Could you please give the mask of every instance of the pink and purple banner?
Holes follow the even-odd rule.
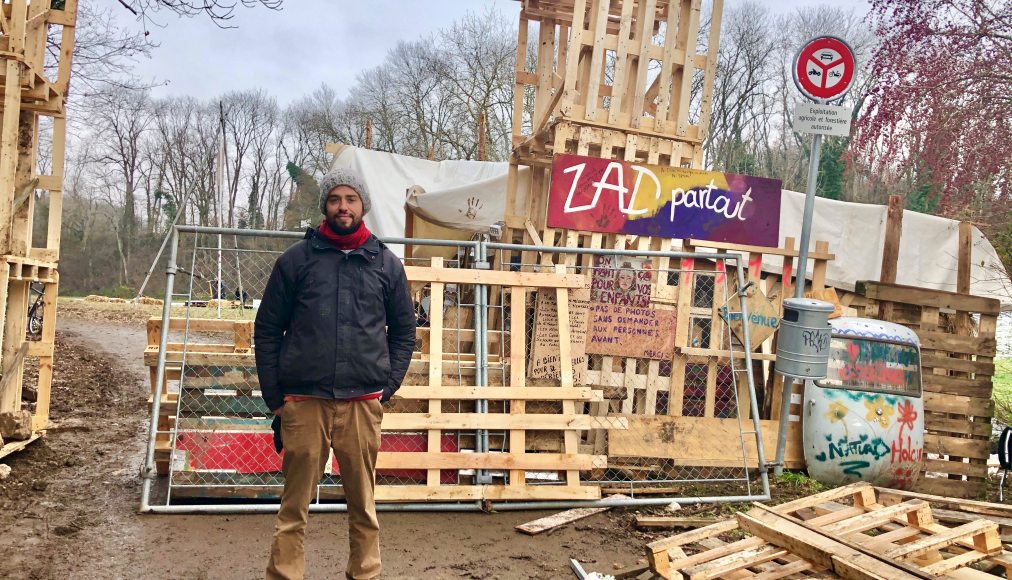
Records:
[[[771,247],[779,246],[779,226],[781,199],[781,180],[728,173],[643,164],[573,155],[555,155],[553,163],[547,222],[548,227],[587,231],[685,239],[694,239]]]

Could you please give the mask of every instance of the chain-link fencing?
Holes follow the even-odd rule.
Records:
[[[682,498],[761,499],[768,491],[755,413],[755,397],[748,372],[747,325],[728,325],[748,307],[737,295],[744,277],[736,256],[537,248],[478,242],[384,240],[399,255],[405,255],[418,325],[416,349],[404,387],[588,387],[599,393],[591,400],[555,401],[395,398],[385,410],[402,418],[383,431],[376,497],[402,501],[397,508],[430,507],[457,494],[431,492],[454,486],[600,486],[602,494],[621,493],[642,504]],[[242,503],[278,497],[283,483],[281,457],[274,448],[271,420],[261,398],[253,354],[252,323],[276,259],[303,234],[179,227],[173,240],[154,387],[153,417],[141,509],[181,505],[183,498],[225,498]],[[569,273],[581,276],[585,287],[567,289],[573,384],[563,384],[559,353],[558,290],[528,288],[520,302],[515,284],[440,283],[439,269],[515,272],[555,272],[552,257]],[[409,454],[431,455],[437,444],[439,454],[522,454],[530,469],[436,468],[399,459]],[[331,457],[315,498],[318,505],[342,498],[339,468]],[[531,414],[534,426],[521,437],[501,415]],[[168,477],[154,486],[155,464],[164,463]],[[434,414],[449,417],[436,433],[429,424]],[[569,462],[556,468],[532,455]],[[586,424],[578,433],[554,424]],[[482,507],[479,502],[440,507]]]
[[[587,432],[581,440],[581,449],[607,456],[607,468],[592,471],[585,480],[603,487],[605,493],[621,493],[630,497],[745,496],[767,494],[768,486],[758,422],[752,420],[757,409],[752,375],[751,342],[746,349],[748,310],[737,289],[753,292],[746,284],[739,256],[732,254],[697,254],[641,250],[614,250],[582,247],[526,246],[488,243],[494,267],[508,271],[550,272],[561,263],[567,272],[584,276],[585,288],[571,292],[569,310],[572,363],[575,383],[603,392],[603,402],[583,404],[582,412],[597,417],[619,417],[628,420],[628,430],[598,429]],[[555,384],[561,380],[556,361],[558,336],[550,331],[555,301],[546,292],[528,298],[528,313],[524,330],[530,355],[526,376],[529,382]],[[490,360],[490,377],[506,370]]]

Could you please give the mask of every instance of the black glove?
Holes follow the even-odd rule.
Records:
[[[275,449],[278,454],[282,453],[283,447],[281,427],[282,420],[280,416],[275,415],[272,422],[271,427],[273,431],[273,440]]]
[[[392,385],[389,385],[383,388],[381,399],[380,399],[383,404],[387,403],[391,398],[398,388]]]

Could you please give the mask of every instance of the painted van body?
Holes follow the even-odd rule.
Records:
[[[803,442],[806,462],[810,476],[830,486],[860,481],[898,489],[910,489],[922,468],[924,441],[924,421],[919,340],[914,332],[900,325],[871,319],[845,318],[831,319],[832,334],[828,375],[825,380],[806,381],[803,404]]]

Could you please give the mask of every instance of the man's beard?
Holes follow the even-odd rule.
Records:
[[[349,235],[355,233],[361,225],[362,219],[354,220],[350,226],[346,227],[342,226],[337,222],[336,216],[334,219],[327,218],[328,225],[333,232],[339,235]]]

